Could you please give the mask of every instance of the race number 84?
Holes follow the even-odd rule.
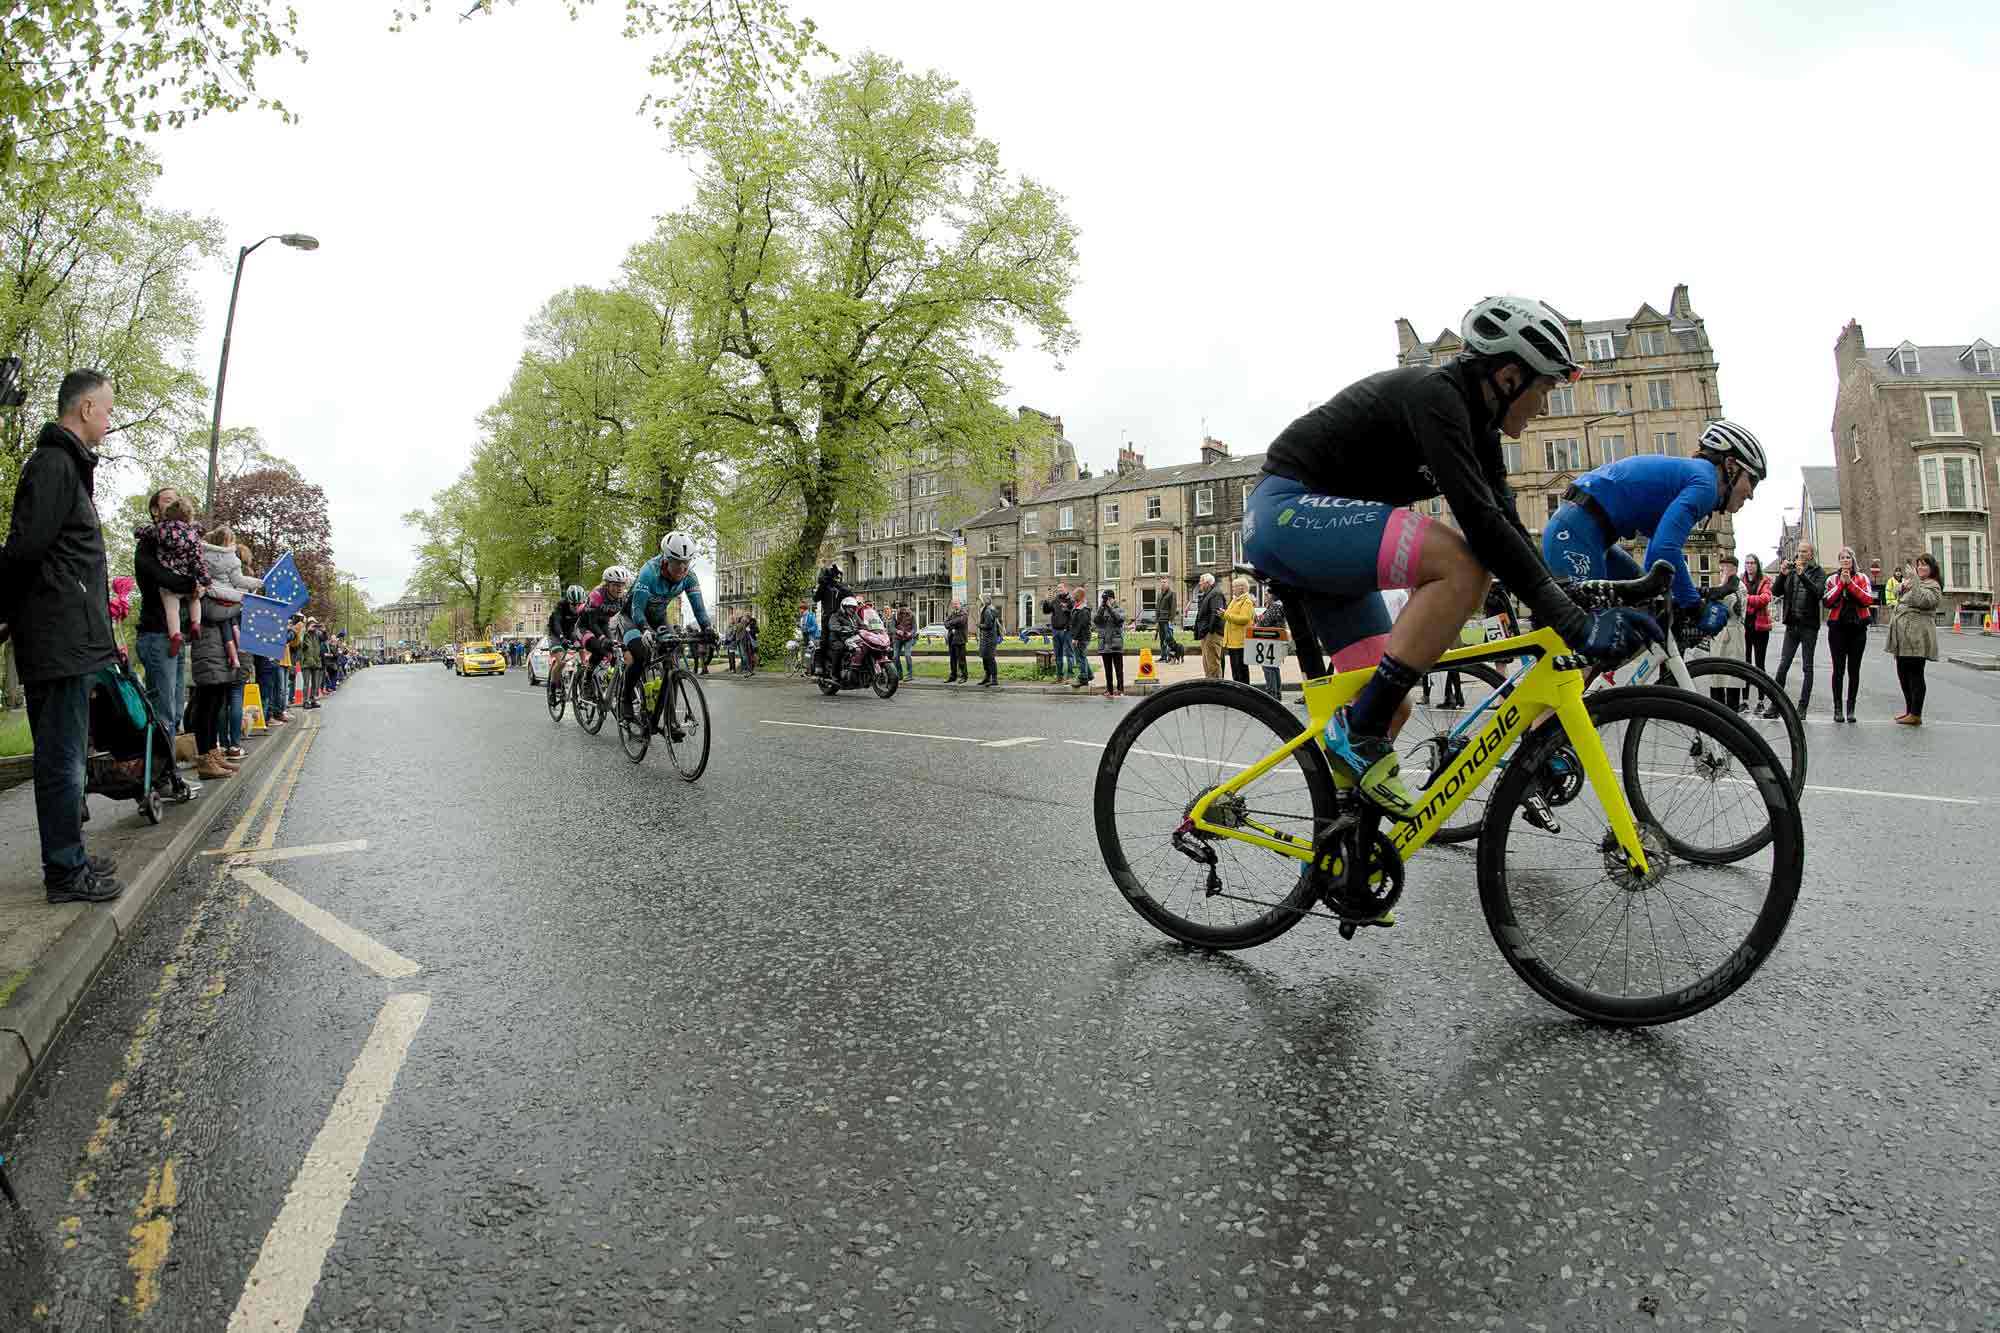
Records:
[[[1275,668],[1281,666],[1290,647],[1279,629],[1251,629],[1246,636],[1247,661],[1249,665]]]

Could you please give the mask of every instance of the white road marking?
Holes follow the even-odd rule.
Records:
[[[1040,742],[1044,738],[1033,736],[1022,736],[1010,738],[981,742],[983,748],[1007,748]]]
[[[842,726],[764,719],[762,724],[788,727],[901,737],[986,745],[982,738],[899,731],[873,728]]]
[[[365,1156],[400,1069],[432,1000],[425,994],[390,994],[323,1126],[310,1147],[252,1269],[228,1325],[230,1333],[293,1333],[303,1322]]]
[[[1251,768],[1251,764],[1205,759],[1173,752],[1160,751],[1133,746],[1126,752],[1177,761],[1198,767],[1214,767],[1241,770]],[[1101,750],[1106,748],[1104,743],[1071,739],[1064,743]]]
[[[230,865],[251,865],[314,856],[338,854],[366,850],[369,843],[364,839],[277,849],[260,849],[236,852],[230,859]]]
[[[1816,785],[1808,783],[1804,790],[1808,793],[1861,796],[1870,798],[1897,799],[1977,806],[1985,803],[1975,799],[1946,797],[1907,792]],[[1711,779],[1698,773],[1657,770],[1638,770],[1644,775],[1676,780],[1704,782],[1717,781],[1731,785],[1749,786],[1748,780],[1739,778]]]
[[[410,976],[422,970],[419,965],[345,923],[253,866],[231,867],[230,873],[274,905],[379,975],[391,979]]]

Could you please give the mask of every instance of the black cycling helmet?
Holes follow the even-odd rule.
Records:
[[[573,606],[581,605],[586,597],[585,589],[579,585],[571,584],[565,589],[564,596],[565,601]]]

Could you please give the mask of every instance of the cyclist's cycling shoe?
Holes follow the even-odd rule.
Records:
[[[1351,735],[1349,725],[1350,709],[1344,707],[1336,713],[1325,728],[1323,739],[1325,751],[1354,781],[1364,796],[1397,819],[1407,819],[1419,810],[1419,803],[1401,779],[1399,759],[1388,737]]]

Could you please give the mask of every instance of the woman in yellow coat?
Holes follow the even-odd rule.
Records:
[[[1232,679],[1248,685],[1250,679],[1245,656],[1246,629],[1256,618],[1257,610],[1250,596],[1248,579],[1238,575],[1232,582],[1232,599],[1224,611],[1224,646],[1229,659]]]

